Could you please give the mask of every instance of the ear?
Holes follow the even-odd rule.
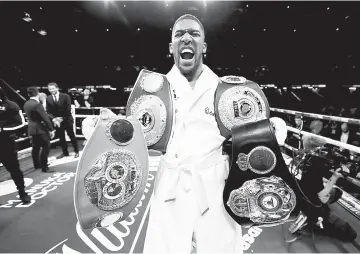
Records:
[[[170,54],[173,54],[173,47],[172,43],[169,43],[169,50]]]
[[[207,43],[204,42],[203,44],[203,48],[202,53],[205,54],[207,50]]]

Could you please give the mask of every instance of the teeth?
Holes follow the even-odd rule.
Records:
[[[186,49],[182,50],[181,54],[182,52],[182,54],[185,53],[192,53],[193,55],[193,51],[189,49]]]

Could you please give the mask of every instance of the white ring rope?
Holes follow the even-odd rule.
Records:
[[[325,137],[311,133],[303,131],[301,131],[298,129],[288,126],[287,125],[287,129],[292,132],[299,134],[313,136],[311,137],[316,137],[321,140],[329,144],[331,144],[347,150],[355,152],[360,153],[360,147],[355,146],[340,142],[340,141],[335,140]]]
[[[303,131],[301,131],[298,129],[288,126],[287,127],[288,130],[297,134],[308,135],[316,137],[327,143],[337,146],[341,148],[349,150],[355,152],[360,153],[360,148],[355,146],[343,143],[339,141],[328,138],[322,136],[307,132]],[[76,113],[75,117],[81,117],[81,118],[93,116],[98,116],[96,115],[77,115]],[[292,150],[294,149],[288,148]],[[297,150],[299,149],[293,148]],[[75,125],[75,120],[74,123]],[[81,135],[76,135],[79,136]]]
[[[91,108],[85,107],[79,107],[75,109],[90,109],[88,110],[93,109],[100,109],[104,108],[111,109],[124,109],[127,107],[89,107]]]
[[[349,118],[333,116],[316,114],[312,113],[307,113],[296,111],[283,109],[275,108],[270,108],[271,111],[294,115],[298,114],[303,116],[317,119],[333,121],[342,122],[350,124],[353,124],[360,125],[360,120],[358,119]]]
[[[284,147],[292,151],[297,152],[300,150],[287,144],[284,144]]]

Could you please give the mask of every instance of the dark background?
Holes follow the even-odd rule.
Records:
[[[349,89],[341,87],[360,84],[360,2],[206,2],[202,1],[180,2],[165,1],[149,2],[52,2],[0,2],[0,77],[17,89],[31,85],[44,86],[49,82],[57,82],[62,89],[77,87],[99,85],[110,85],[118,90],[114,93],[122,102],[111,99],[100,103],[105,106],[110,105],[124,106],[127,96],[123,91],[123,87],[133,86],[140,69],[144,68],[167,74],[173,63],[173,59],[168,57],[168,45],[171,35],[171,28],[175,20],[184,13],[196,14],[204,23],[208,50],[205,61],[219,76],[228,75],[241,75],[260,84],[274,84],[280,87],[302,84],[326,84],[328,89],[321,89],[328,100],[350,103]],[[351,99],[359,105],[359,88]],[[45,37],[37,32],[43,29],[48,33]],[[26,22],[23,18],[29,16],[32,22]]]

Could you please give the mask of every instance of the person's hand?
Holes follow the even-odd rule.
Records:
[[[53,118],[53,123],[56,128],[60,128],[60,122],[55,118],[54,120]]]
[[[283,146],[287,137],[287,128],[286,124],[284,120],[278,117],[272,117],[271,119],[270,117],[271,124],[272,124],[275,131],[275,135],[278,143],[280,146]]]
[[[82,132],[86,140],[89,140],[93,133],[96,125],[98,121],[98,117],[90,116],[86,118],[85,118],[82,123]]]
[[[55,128],[59,128],[59,124],[56,118],[55,117],[52,121]]]
[[[341,165],[341,168],[335,169],[337,170],[333,173],[332,178],[334,178],[336,180],[340,178],[344,178],[344,175],[340,172],[344,172],[349,174],[350,172],[350,171],[347,167],[346,165]]]
[[[59,124],[63,121],[63,117],[58,117],[56,118],[59,123]]]
[[[332,178],[336,180],[340,178],[343,178],[343,175],[340,173],[342,169],[340,168],[336,169],[336,170],[333,174],[331,178]]]
[[[107,119],[113,116],[116,116],[116,114],[109,109],[105,108],[101,108],[100,111],[100,118],[103,119]]]
[[[49,133],[50,139],[53,139],[55,136],[55,131],[50,131]]]

